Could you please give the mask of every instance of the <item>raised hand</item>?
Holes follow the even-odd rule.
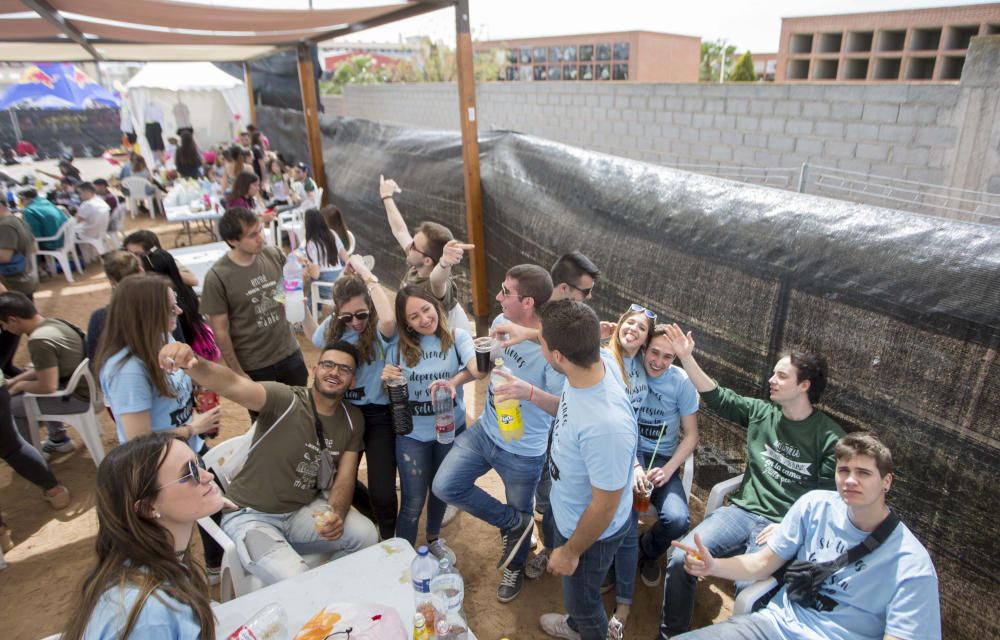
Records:
[[[684,358],[688,357],[692,354],[695,347],[695,342],[690,331],[685,335],[679,326],[675,323],[667,325],[665,336],[670,342],[670,344],[678,358]]]
[[[161,367],[169,373],[173,373],[180,369],[187,369],[194,366],[197,360],[193,351],[190,346],[184,343],[174,342],[166,345],[160,350],[158,359]]]
[[[475,248],[474,244],[463,243],[459,240],[453,239],[445,244],[439,264],[444,268],[450,268],[461,262],[465,252]]]
[[[400,193],[401,190],[395,181],[391,179],[386,180],[383,175],[380,174],[379,179],[379,193],[381,198],[391,197],[396,193]]]
[[[684,567],[689,574],[698,577],[710,575],[714,564],[714,559],[709,552],[703,545],[701,541],[700,534],[696,533],[694,537],[695,547],[693,548],[678,541],[672,541],[671,545],[685,552]]]
[[[403,372],[401,368],[392,364],[386,363],[383,368],[381,376],[381,380],[384,382],[398,378],[403,377]]]
[[[494,329],[490,331],[490,336],[498,341],[501,347],[505,348],[533,338],[538,332],[516,324],[508,322],[497,325]]]

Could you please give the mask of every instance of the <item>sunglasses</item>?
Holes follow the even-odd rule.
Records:
[[[500,288],[500,292],[503,297],[514,297],[516,296],[519,300],[523,300],[525,296],[518,294],[514,294],[509,291],[503,283],[501,283]]]
[[[585,298],[590,296],[594,288],[593,286],[588,288],[583,288],[571,283],[566,283],[569,287],[580,292],[583,296]]]
[[[655,321],[657,317],[656,313],[638,304],[634,303],[630,305],[630,311],[635,313],[642,312],[646,315],[646,317]]]
[[[367,320],[370,316],[370,311],[366,310],[353,313],[347,313],[341,314],[337,316],[338,320],[347,323],[351,322],[356,319],[356,320],[361,321]]]
[[[425,257],[429,258],[433,260],[433,256],[430,255],[418,249],[415,244],[415,240],[411,240],[411,243],[407,251],[415,251]]]
[[[179,478],[166,483],[157,488],[157,492],[171,485],[177,483],[184,484],[193,479],[196,484],[200,483],[200,470],[208,470],[204,461],[199,455],[195,458],[187,462],[187,473],[183,475]]]
[[[356,370],[352,366],[335,362],[331,360],[323,360],[318,362],[318,368],[325,370],[331,370],[336,369],[345,374],[352,374]]]

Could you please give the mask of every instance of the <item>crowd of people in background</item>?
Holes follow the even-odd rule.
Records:
[[[54,509],[66,508],[70,491],[55,478],[45,459],[76,448],[62,424],[50,421],[41,451],[30,446],[22,393],[54,393],[88,357],[121,443],[99,466],[97,561],[85,579],[65,639],[139,636],[152,630],[171,638],[215,637],[207,586],[218,574],[222,548],[203,531],[204,568],[190,554],[195,521],[211,515],[233,541],[244,567],[266,585],[307,571],[311,553],[335,559],[396,535],[454,564],[496,562],[497,600],[507,604],[547,571],[561,578],[565,611],[542,614],[538,624],[551,637],[594,640],[626,638],[635,590],[663,585],[659,638],[940,638],[937,578],[926,550],[885,504],[893,480],[892,453],[871,434],[849,434],[817,406],[827,385],[828,363],[818,354],[794,348],[775,362],[765,399],[742,396],[706,374],[696,356],[696,336],[650,308],[656,301],[635,301],[613,321],[600,319],[588,303],[603,280],[599,267],[582,252],[566,249],[551,267],[509,264],[495,298],[500,310],[486,334],[495,344],[487,370],[477,358],[475,331],[460,303],[454,270],[475,247],[431,219],[409,225],[396,201],[403,189],[382,175],[372,189],[406,263],[393,300],[357,251],[341,210],[321,204],[308,164],[284,162],[258,129],[243,131],[233,145],[201,153],[188,127],[155,150],[157,168],[172,167],[181,178],[206,178],[216,184],[226,206],[217,231],[229,248],[202,280],[181,267],[150,230],[134,231],[118,249],[99,256],[112,289],[109,304],[93,313],[86,333],[65,320],[43,317],[32,300],[38,284],[33,252],[51,245],[70,215],[87,234],[107,232],[121,201],[107,180],[83,181],[69,158],[60,165],[60,186],[47,198],[31,187],[21,191],[19,216],[0,201],[0,362],[6,381],[0,389],[0,453],[13,469],[39,487]],[[699,441],[698,415],[704,408],[745,428],[747,467],[737,492],[693,529],[682,474]],[[288,257],[279,237],[266,241],[263,222],[288,207],[303,210],[304,241],[299,257],[311,279],[328,283],[326,318],[308,313],[299,329],[286,320],[282,278]],[[689,633],[699,577],[709,575],[735,581],[737,590],[774,574],[781,589],[753,613]],[[246,408],[250,446],[225,494],[202,460],[223,416],[211,393]],[[480,519],[498,532],[496,543],[475,558],[461,558],[440,535],[451,511]],[[436,433],[433,398],[442,391],[454,400],[455,439],[442,443]],[[135,152],[118,177],[145,176],[153,189],[165,189],[172,173],[152,170]],[[411,430],[397,433],[387,388],[405,381]],[[467,420],[464,385],[490,375],[482,414]],[[46,414],[73,413],[91,401],[80,386],[49,402]],[[522,430],[511,436],[498,407],[518,400]],[[26,334],[33,368],[20,371],[12,363],[20,336]],[[294,333],[300,329],[320,351],[317,362],[307,363]],[[492,470],[503,484],[503,497],[484,491],[475,481]],[[615,606],[606,611],[601,595],[613,589]],[[366,485],[357,476],[362,455],[367,463]],[[530,548],[537,521],[541,544],[537,553]],[[0,544],[12,543],[0,519]],[[653,523],[641,524],[648,506]]]

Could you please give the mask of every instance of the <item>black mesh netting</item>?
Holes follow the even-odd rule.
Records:
[[[70,151],[77,157],[98,157],[107,149],[120,146],[121,140],[119,109],[103,109],[80,110],[58,109],[26,109],[0,112],[0,145],[13,148],[19,142],[10,117],[16,117],[22,138],[32,142],[41,158],[56,158],[66,151]]]
[[[290,165],[300,161],[310,163],[310,158],[307,139],[303,134],[305,124],[303,112],[299,110],[279,108],[260,105],[256,106],[256,124],[259,128],[268,138],[271,149],[280,151],[282,157],[286,163]]]
[[[614,320],[632,301],[641,303],[694,332],[704,369],[741,393],[758,396],[780,351],[798,345],[825,353],[830,363],[830,384],[820,406],[849,430],[869,429],[893,449],[898,468],[891,500],[904,521],[931,550],[940,576],[946,637],[1000,637],[1000,625],[992,612],[1000,571],[996,541],[1000,520],[993,504],[1000,475],[1000,363],[996,362],[1000,333],[1000,231],[994,228],[927,217],[696,175],[586,151],[511,132],[493,132],[480,139],[481,167],[490,290],[509,266],[530,261],[547,267],[562,253],[579,248],[603,270],[592,304],[602,317]],[[378,174],[396,179],[404,191],[395,199],[410,225],[427,218],[448,225],[458,237],[466,237],[460,138],[458,134],[397,128],[351,119],[324,119],[325,161],[331,200],[344,211],[362,252],[375,254],[379,276],[394,284],[404,270],[402,255],[389,231],[378,193]],[[703,414],[695,477],[701,491],[743,468],[745,433],[734,425]]]

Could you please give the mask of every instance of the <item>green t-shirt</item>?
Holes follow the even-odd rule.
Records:
[[[28,261],[34,259],[32,255],[34,251],[34,238],[31,231],[26,222],[13,215],[0,217],[0,249],[10,249],[24,257],[24,270],[20,273],[9,275],[0,275],[0,281],[10,290],[17,291],[29,296],[35,292],[38,282]]]
[[[835,444],[846,432],[823,412],[816,410],[804,420],[794,421],[785,418],[780,407],[768,401],[744,397],[718,385],[714,390],[701,394],[707,407],[722,417],[747,427],[747,466],[740,488],[729,503],[776,522],[780,521],[795,501],[807,492],[818,489],[835,490],[834,474],[836,465],[834,451]]]
[[[314,416],[306,387],[293,387],[275,382],[263,382],[267,397],[265,404],[258,416],[253,439],[254,444],[263,438],[260,445],[252,450],[244,466],[235,477],[226,495],[238,505],[273,514],[293,512],[315,500],[320,493],[316,486],[321,448],[317,440]],[[339,465],[340,455],[346,451],[361,452],[364,448],[364,419],[359,409],[342,401],[332,416],[319,416],[328,449],[334,454],[335,463]],[[292,403],[293,393],[296,398],[295,406],[276,427],[274,434],[267,432]]]
[[[425,289],[433,295],[428,277],[419,275],[417,267],[411,266],[404,275],[399,288],[409,285],[417,286]],[[444,297],[439,299],[446,313],[451,311],[456,305],[458,301],[455,295],[455,286],[453,281],[453,277],[450,273],[446,285],[446,291]]]
[[[239,266],[225,254],[214,264],[205,277],[200,310],[207,315],[228,315],[230,336],[237,359],[244,371],[252,371],[272,365],[286,358],[299,349],[291,327],[286,319],[283,304],[283,278],[284,254],[276,247],[265,247],[249,267]]]
[[[36,371],[57,367],[60,387],[70,377],[85,357],[85,342],[75,330],[60,319],[46,318],[29,336],[27,345],[30,357]],[[89,390],[85,380],[81,379],[72,395],[80,400],[89,401]]]

